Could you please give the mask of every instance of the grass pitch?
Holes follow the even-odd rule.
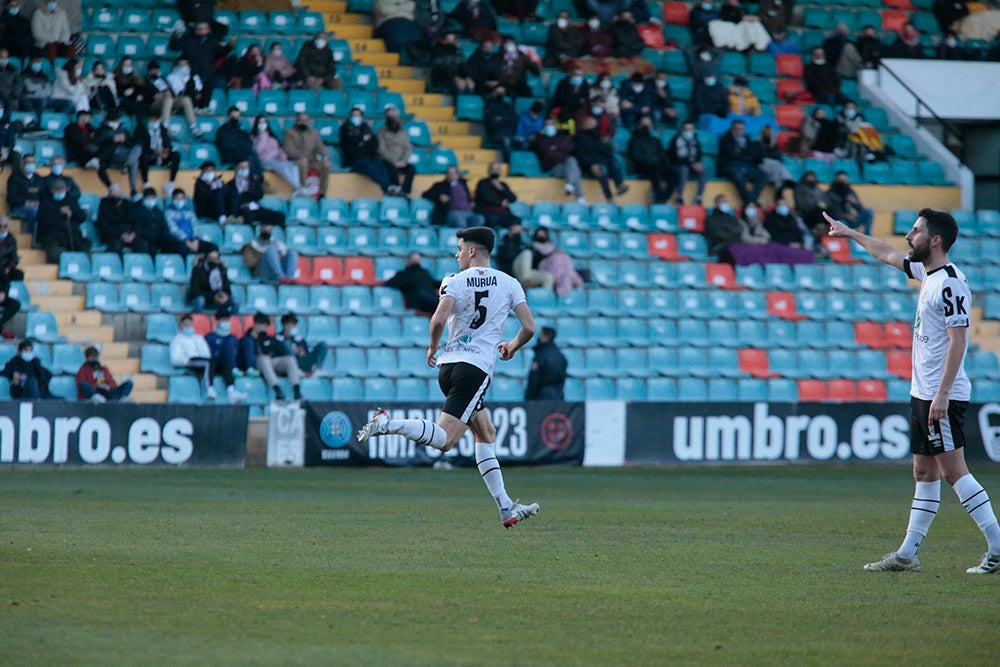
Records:
[[[507,487],[526,501],[540,501],[540,515],[505,531],[478,474],[472,470],[0,470],[0,664],[420,665],[833,664],[987,665],[997,663],[1000,577],[965,575],[985,551],[982,536],[948,489],[942,490],[943,508],[921,553],[922,574],[863,573],[860,566],[897,547],[905,525],[913,486],[905,467],[875,466],[669,469],[507,469]],[[1000,500],[1000,468],[979,468],[976,476]]]

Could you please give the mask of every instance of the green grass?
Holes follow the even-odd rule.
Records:
[[[507,532],[474,470],[0,470],[0,664],[481,665],[838,664],[987,665],[997,660],[1000,578],[965,575],[984,551],[983,537],[949,490],[921,556],[925,570],[919,574],[862,573],[861,565],[895,548],[905,526],[913,484],[902,466],[662,469],[508,469],[509,490],[542,506],[540,515]],[[980,480],[1000,499],[1000,467],[977,470]]]

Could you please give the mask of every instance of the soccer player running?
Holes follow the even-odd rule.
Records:
[[[899,548],[882,559],[864,566],[866,571],[921,571],[917,553],[940,506],[940,478],[951,485],[962,504],[987,538],[988,549],[980,564],[967,570],[971,575],[1000,572],[1000,528],[986,491],[969,471],[964,458],[964,416],[970,399],[971,385],[963,367],[968,341],[970,291],[964,274],[948,260],[948,251],[957,238],[958,228],[955,219],[947,212],[926,208],[920,211],[911,231],[906,236],[910,254],[905,255],[887,242],[865,235],[823,213],[830,226],[830,236],[854,239],[877,259],[901,270],[921,284],[914,329],[912,362],[910,439],[916,488],[905,538]]]
[[[496,430],[483,406],[484,397],[491,380],[498,350],[502,360],[508,360],[534,336],[535,325],[522,288],[517,280],[490,266],[490,257],[495,241],[494,231],[486,227],[470,227],[457,232],[457,258],[460,272],[447,277],[442,282],[439,303],[430,321],[430,342],[427,352],[427,364],[439,368],[439,386],[446,397],[438,423],[420,419],[393,420],[383,408],[378,408],[370,420],[358,433],[359,442],[384,434],[399,434],[419,444],[448,452],[470,428],[475,438],[475,452],[477,465],[487,487],[499,507],[503,527],[509,528],[537,513],[540,506],[536,503],[523,505],[511,499],[505,490],[502,474],[494,449]],[[501,342],[504,326],[511,308],[522,325],[512,341]],[[449,332],[447,344],[441,349],[440,342],[446,323]]]

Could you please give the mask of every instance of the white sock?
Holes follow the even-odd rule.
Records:
[[[388,429],[391,433],[399,434],[424,446],[429,446],[440,450],[446,445],[447,435],[445,431],[435,423],[428,420],[418,419],[406,419],[402,420],[389,420]]]
[[[906,535],[903,542],[897,551],[898,557],[909,560],[915,557],[923,540],[927,533],[940,505],[940,480],[932,482],[916,482],[915,491]]]
[[[971,473],[957,480],[953,487],[963,506],[970,515],[974,519],[987,540],[990,554],[1000,554],[1000,526],[991,505],[988,494]]]
[[[513,504],[505,489],[499,462],[495,455],[493,443],[477,443],[475,445],[475,452],[477,465],[485,484],[501,510],[510,508]]]

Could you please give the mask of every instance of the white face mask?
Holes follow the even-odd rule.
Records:
[[[600,21],[596,19],[592,19],[588,21],[588,26],[589,26],[591,30],[596,30],[600,28]]]
[[[632,90],[637,93],[641,93],[644,88],[644,84],[633,84],[632,86]]]
[[[257,126],[259,131],[261,132],[265,132],[268,128],[268,123],[264,122],[260,122]]]
[[[212,182],[215,178],[215,171],[208,171],[203,173],[202,180],[206,182]]]
[[[509,44],[505,45],[505,51],[509,54],[513,54],[517,53],[518,49],[516,44]]]
[[[655,80],[655,84],[657,88],[662,89],[666,87],[667,83],[667,81],[662,79]]]
[[[157,203],[156,199],[147,198],[143,200],[143,205],[148,209],[152,209],[156,207]]]
[[[707,52],[702,52],[700,55],[700,59],[705,62],[707,62],[711,61],[712,57],[711,53]]]
[[[276,49],[271,52],[272,57],[273,56],[279,58],[283,56],[283,51],[280,49]]]
[[[123,66],[122,69],[122,73],[126,75],[132,74],[133,70],[134,69],[130,66]]]
[[[557,25],[560,29],[564,29],[568,27],[569,23],[568,19],[564,18],[559,18],[557,21]]]
[[[327,44],[327,40],[323,39],[317,39],[313,41],[316,47],[316,48],[323,49]]]
[[[825,62],[825,58],[817,58],[813,60],[813,63],[817,65],[824,65],[826,61]]]
[[[602,80],[600,83],[600,87],[605,90],[607,90],[611,88],[612,84],[613,83],[609,80]]]
[[[543,133],[547,136],[551,137],[555,136],[557,132],[557,128],[554,126],[548,125],[543,128]]]
[[[707,77],[704,81],[707,86],[713,86],[716,84],[717,80],[715,77]]]

